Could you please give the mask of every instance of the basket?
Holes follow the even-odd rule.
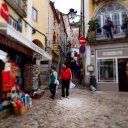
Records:
[[[14,114],[18,116],[19,115],[23,115],[24,114],[29,110],[30,106],[29,104],[25,106],[20,108],[15,107],[13,108]]]

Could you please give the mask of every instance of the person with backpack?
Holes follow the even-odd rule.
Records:
[[[57,72],[55,71],[55,67],[52,66],[51,68],[50,77],[50,90],[51,94],[50,98],[53,99],[54,99],[56,92],[57,78]]]
[[[69,88],[70,82],[72,79],[72,74],[70,68],[68,68],[67,64],[62,64],[62,68],[60,72],[60,78],[62,81],[62,92],[61,99],[66,98],[64,97],[69,98]],[[66,90],[66,91],[65,92],[65,90]]]

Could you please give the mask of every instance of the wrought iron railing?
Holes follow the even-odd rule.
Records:
[[[26,12],[26,2],[23,0],[14,0],[15,2],[20,8],[25,10]]]
[[[116,39],[122,39],[127,37],[128,35],[128,28],[123,28],[122,25],[114,25],[114,29],[113,27],[112,30],[111,30],[113,38],[110,37],[110,34],[108,39],[107,34],[107,33],[105,29],[104,30],[102,26],[102,28],[98,29],[95,31],[88,32],[87,37],[87,38],[89,41],[92,40],[98,40],[96,41],[101,40],[109,40],[113,39],[111,40]]]

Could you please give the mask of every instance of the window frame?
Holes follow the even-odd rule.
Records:
[[[34,7],[32,7],[32,20],[37,22],[38,20],[38,12],[36,8]]]
[[[10,15],[9,16],[9,25],[16,30],[17,30],[18,24],[17,20],[13,17]],[[14,26],[14,22],[15,24],[17,26]],[[11,21],[11,22],[10,23],[10,21]]]
[[[96,75],[97,73],[97,83],[117,83],[118,82],[118,78],[117,69],[118,69],[117,64],[117,59],[115,58],[97,58],[96,63],[97,71]],[[113,70],[114,68],[113,73],[115,76],[114,75],[113,80],[104,80],[106,79],[102,80],[100,78],[100,70],[99,66],[100,60],[104,60],[108,61],[109,60],[113,60],[114,65],[113,66]],[[114,72],[114,70],[115,70],[115,71]]]
[[[102,35],[106,35],[105,33],[105,29],[104,31],[103,27],[105,20],[106,17],[110,17],[112,20],[113,22],[113,17],[114,15],[118,15],[119,16],[117,20],[114,20],[114,22],[119,22],[118,25],[114,25],[114,30],[115,28],[118,32],[119,33],[123,33],[123,29],[122,31],[121,27],[123,23],[123,19],[122,14],[125,13],[128,17],[128,11],[125,10],[127,10],[123,5],[116,3],[118,4],[113,4],[111,5],[115,8],[114,9],[113,11],[106,12],[108,11],[102,12],[101,11],[102,8],[106,8],[107,11],[107,9],[109,5],[110,4],[106,4],[100,8],[98,12],[96,13],[95,18],[96,20],[97,18],[100,19],[99,23],[102,30],[101,36]],[[120,6],[120,9],[116,9],[115,10],[116,6]],[[123,10],[122,8],[123,6]]]

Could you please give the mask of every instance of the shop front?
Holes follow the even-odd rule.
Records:
[[[16,113],[21,114],[21,112],[24,108],[24,112],[25,112],[29,109],[30,98],[29,96],[25,94],[26,82],[25,77],[26,79],[26,75],[29,76],[29,73],[25,68],[27,65],[28,64],[32,64],[33,58],[33,51],[23,46],[18,44],[16,41],[12,40],[4,35],[0,34],[0,114],[2,115],[0,119],[3,117],[3,118],[10,113],[10,109],[12,112],[12,105],[11,101],[16,103],[16,106],[14,110]],[[26,102],[21,102],[21,100],[23,101],[23,99],[29,99],[29,101]],[[29,81],[33,80],[28,77],[27,81],[28,80]],[[30,86],[31,88],[32,89],[32,86],[29,85],[32,83],[30,82],[28,86]]]
[[[95,69],[96,69],[95,73],[97,81],[98,86],[98,90],[116,91],[128,91],[128,58],[128,47],[122,47],[123,45],[122,43],[122,46],[118,47],[105,48],[95,49],[96,56],[95,61],[93,56],[92,61],[93,62],[95,62]]]
[[[39,88],[39,81],[40,67],[37,65],[36,60],[42,59],[42,55],[45,59],[46,57],[48,60],[52,57],[43,50],[32,42],[28,40],[17,32],[7,24],[1,24],[0,31],[0,110],[2,110],[2,108],[5,104],[6,107],[9,103],[10,105],[10,100],[13,96],[14,98],[14,93],[16,94],[17,91],[22,93],[17,93],[19,94],[23,94],[26,93],[32,95],[35,90],[36,92]],[[24,104],[24,97],[27,99],[25,101],[29,102],[30,101],[29,97],[25,95],[21,98],[21,95],[17,95],[19,98],[20,96],[21,99],[15,102],[19,104],[17,105],[21,105],[19,101],[22,101]],[[26,106],[22,107],[26,110],[27,110],[27,107]],[[40,59],[39,57],[40,55]]]

